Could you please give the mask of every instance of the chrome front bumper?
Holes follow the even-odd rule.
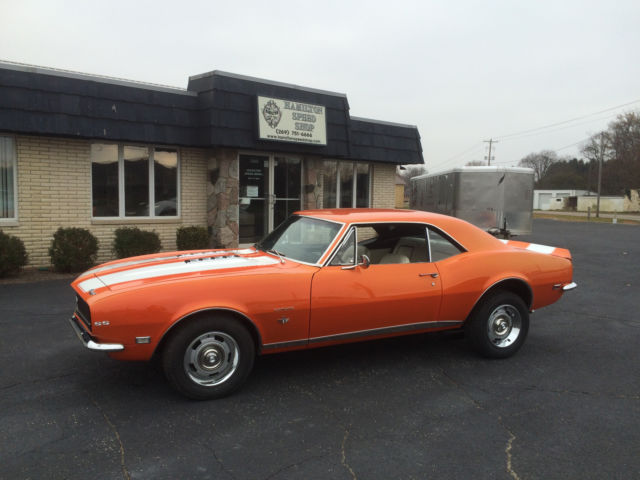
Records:
[[[108,352],[119,351],[124,350],[124,346],[122,344],[108,343],[97,343],[90,334],[79,325],[77,320],[74,315],[69,321],[73,329],[86,348],[93,351]]]

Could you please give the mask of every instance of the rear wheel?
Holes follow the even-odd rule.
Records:
[[[525,340],[529,329],[529,313],[523,300],[515,294],[505,291],[499,291],[485,298],[468,321],[465,328],[465,332],[473,348],[482,355],[491,358],[505,358],[511,356],[521,347]]]
[[[163,369],[168,381],[176,390],[190,398],[200,400],[218,398],[228,395],[240,387],[252,369],[255,356],[255,346],[252,338],[247,329],[231,316],[220,314],[195,319],[180,327],[168,340],[162,356]]]

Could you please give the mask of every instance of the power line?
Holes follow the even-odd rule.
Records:
[[[565,125],[597,115],[619,109],[634,104],[640,103],[640,98],[639,99],[629,102],[588,114],[577,117],[571,119],[513,133],[496,137],[500,141],[508,141],[542,134],[551,133],[562,130],[613,117],[618,114],[609,115],[595,119],[588,120],[588,121],[555,129],[551,129],[554,127]],[[494,143],[498,141],[492,139],[489,141],[479,142],[461,152],[450,157],[443,161],[433,164],[431,168],[438,168],[460,158],[471,152],[479,149],[486,142]],[[560,151],[577,145],[590,139],[591,135],[581,140],[554,150]],[[510,162],[494,162],[497,163],[512,163]]]
[[[614,110],[627,106],[638,103],[640,103],[640,99],[638,99],[633,101],[629,102],[602,110],[585,115],[577,117],[567,120],[550,124],[543,126],[517,132],[497,137],[498,139],[503,139],[519,135],[549,128],[569,123],[596,115]]]
[[[559,131],[577,127],[583,125],[591,123],[608,119],[614,117],[618,115],[618,113],[613,113],[615,114],[610,114],[603,117],[600,117],[571,125],[567,125],[559,128],[555,128],[550,130],[541,131],[533,133],[525,134],[515,137],[508,138],[507,140],[502,139],[501,141],[505,141],[508,142],[525,138],[529,138],[535,136],[543,134],[552,133]]]

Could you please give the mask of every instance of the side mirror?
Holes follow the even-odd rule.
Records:
[[[357,267],[361,267],[365,269],[369,267],[371,263],[371,262],[368,256],[363,254],[361,257],[360,261],[361,262],[354,265],[351,265],[342,267],[342,270],[353,270]]]

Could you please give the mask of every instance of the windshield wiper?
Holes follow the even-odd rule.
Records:
[[[285,262],[284,257],[287,256],[280,252],[275,249],[269,249],[265,251],[268,253],[270,253],[276,255],[280,260],[283,265]]]

